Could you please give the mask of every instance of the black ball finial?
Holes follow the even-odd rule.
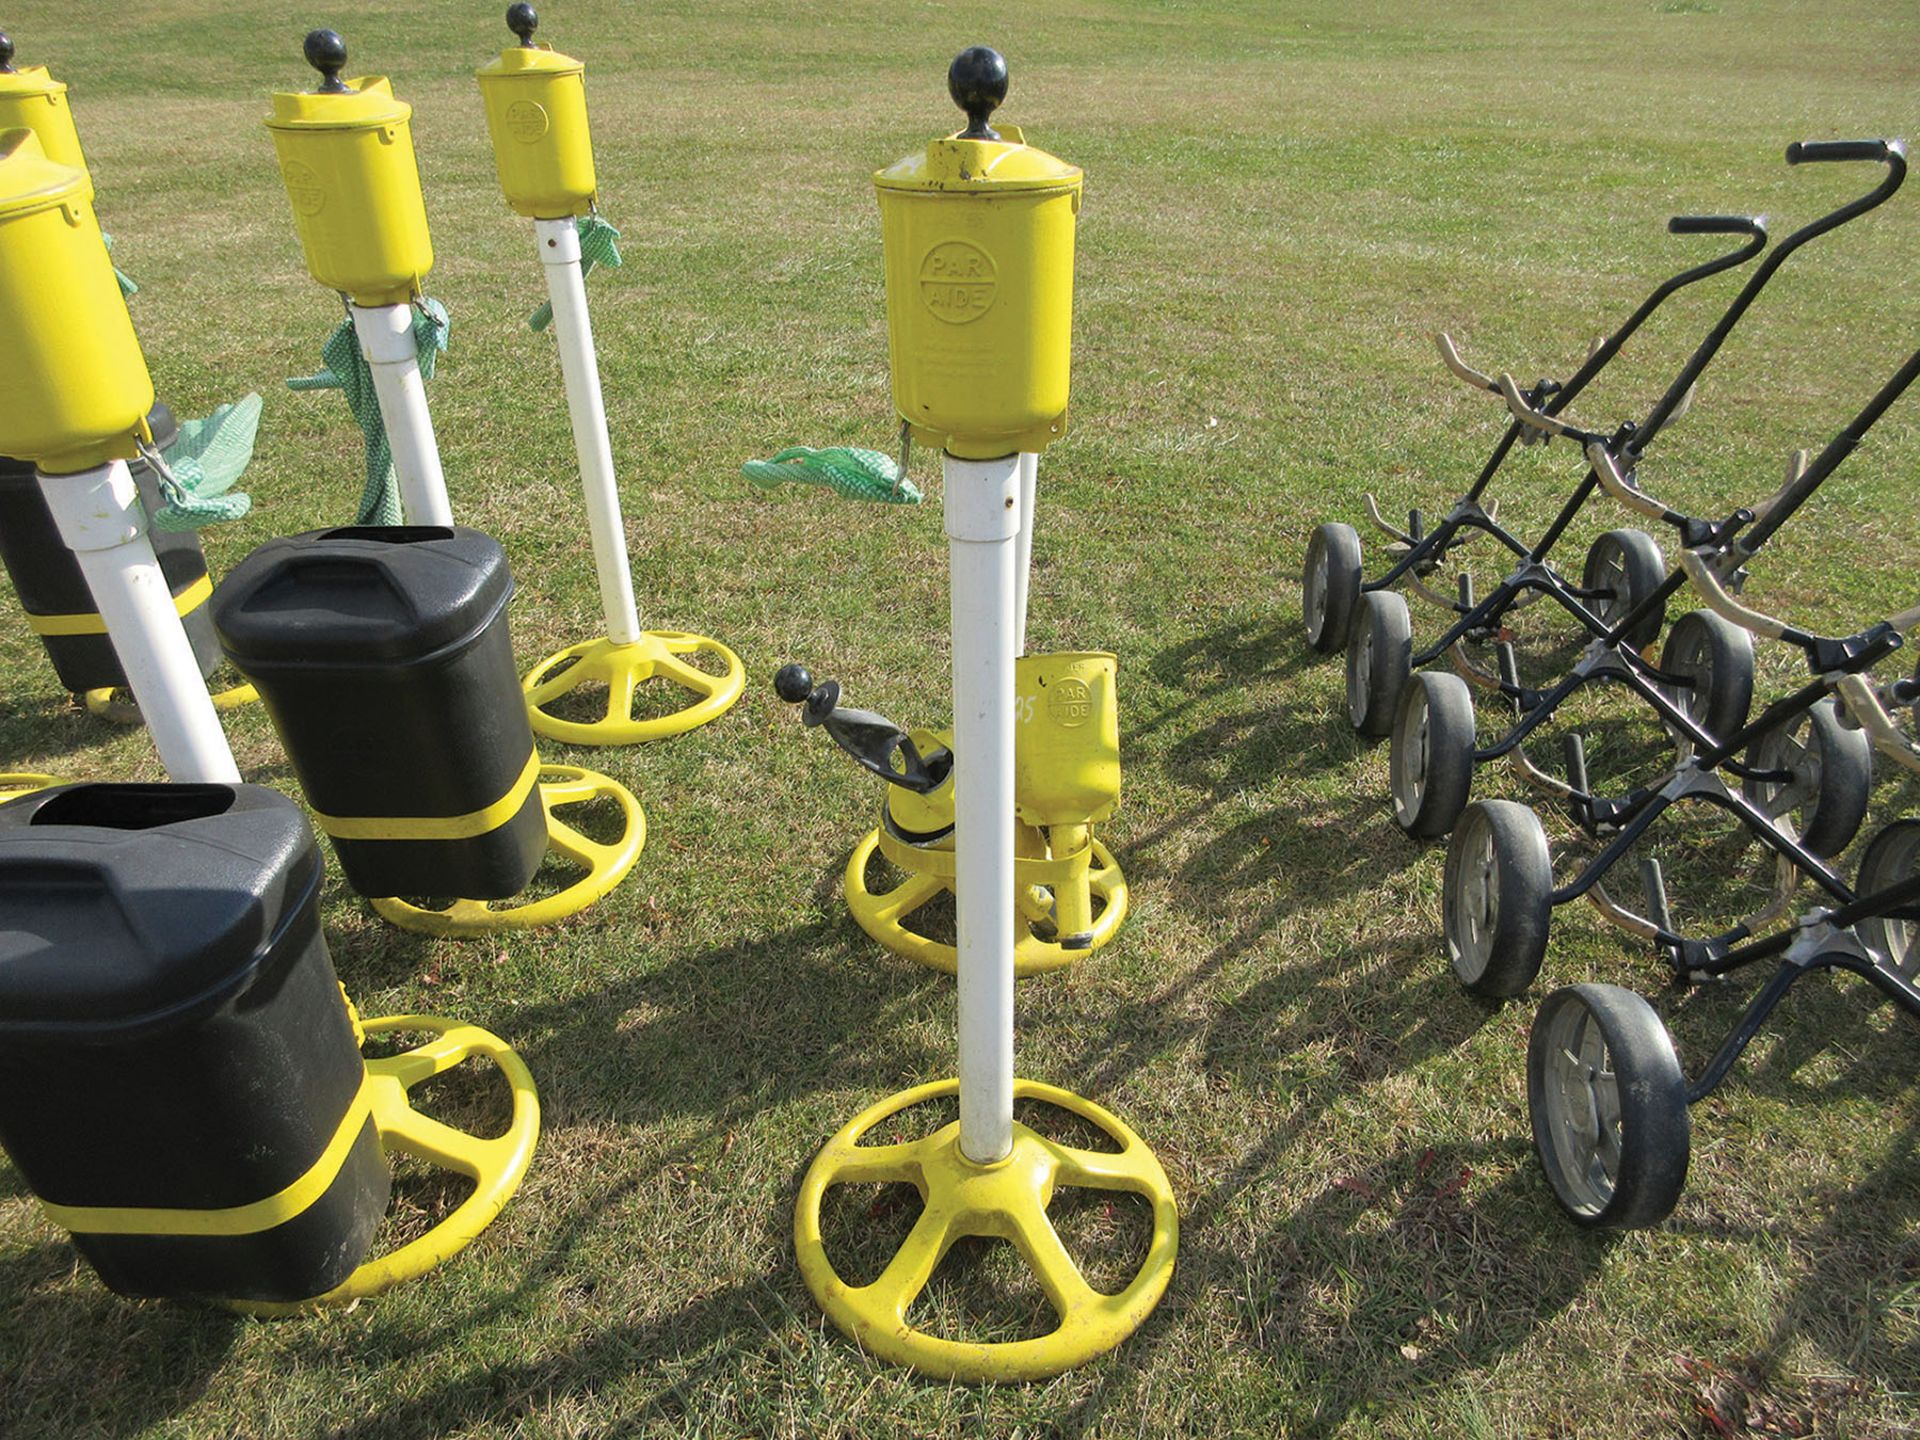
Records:
[[[0,32],[0,73],[14,73],[13,61],[15,54],[15,47],[10,37],[5,32]]]
[[[805,666],[795,663],[788,663],[777,671],[773,684],[777,694],[785,701],[796,704],[804,702],[811,696],[813,683],[809,670]]]
[[[339,73],[347,63],[347,49],[344,39],[335,31],[328,29],[315,29],[305,37],[303,49],[306,60],[322,77],[316,93],[344,93],[348,88],[339,78]]]
[[[523,47],[532,48],[535,43],[533,37],[538,24],[538,16],[534,6],[523,1],[510,6],[506,13],[506,23],[511,32],[518,36]]]
[[[1001,138],[988,122],[988,117],[1005,99],[1008,89],[1008,73],[1005,60],[996,50],[986,46],[973,46],[959,53],[950,66],[948,80],[950,93],[955,103],[968,115],[969,125],[960,138],[994,140]]]

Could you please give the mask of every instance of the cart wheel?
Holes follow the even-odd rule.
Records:
[[[1749,748],[1745,763],[1752,769],[1790,772],[1789,782],[1748,780],[1743,787],[1746,797],[1772,819],[1794,814],[1803,847],[1821,859],[1838,855],[1854,837],[1866,815],[1871,789],[1871,744],[1864,732],[1847,728],[1840,720],[1833,700],[1829,697],[1797,717],[1760,735]]]
[[[1411,673],[1411,624],[1406,599],[1396,592],[1378,591],[1362,595],[1347,648],[1346,687],[1348,714],[1354,729],[1372,738],[1386,737],[1393,725],[1397,703]]]
[[[1666,567],[1660,547],[1650,534],[1634,529],[1616,529],[1601,535],[1588,550],[1583,573],[1583,589],[1606,592],[1584,602],[1597,619],[1611,629],[1666,580]],[[1624,642],[1638,650],[1654,640],[1664,623],[1664,604],[1624,634]]]
[[[1691,1151],[1687,1087],[1670,1036],[1650,1005],[1635,993],[1616,986],[1590,983],[1561,988],[1548,996],[1535,1015],[1528,1047],[1528,1092],[1535,1149],[1556,1199],[1579,1226],[1628,1230],[1656,1225],[1671,1213],[1685,1184]]]
[[[1396,822],[1413,838],[1437,838],[1451,831],[1468,802],[1474,768],[1475,712],[1468,684],[1457,675],[1441,672],[1420,672],[1403,690],[1396,714],[1391,743],[1390,775]]]
[[[1754,656],[1751,636],[1747,631],[1709,610],[1696,610],[1680,618],[1669,633],[1660,653],[1658,669],[1693,682],[1690,688],[1668,689],[1667,696],[1711,737],[1721,740],[1734,735],[1746,722],[1754,690]]]
[[[1920,868],[1920,820],[1901,820],[1881,829],[1868,843],[1859,868],[1855,891],[1864,898],[1910,879]],[[1882,915],[1860,920],[1855,931],[1868,948],[1910,980],[1920,976],[1920,923]]]
[[[1443,878],[1443,918],[1450,962],[1459,982],[1472,993],[1491,998],[1508,998],[1522,993],[1535,978],[1544,959],[1552,912],[1552,869],[1545,832],[1532,810],[1516,801],[1492,800],[1471,803],[1452,831]]]
[[[1302,577],[1302,612],[1308,642],[1315,651],[1328,654],[1338,652],[1347,645],[1362,587],[1362,553],[1359,537],[1352,525],[1329,523],[1318,526],[1310,538]]]

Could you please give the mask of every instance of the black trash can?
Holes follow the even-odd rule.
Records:
[[[74,693],[127,684],[77,560],[61,539],[30,463],[0,456],[0,564],[4,564],[30,625],[38,634],[63,687]],[[148,534],[204,678],[211,675],[222,659],[208,604],[212,589],[202,547],[194,532],[169,533],[150,528]],[[149,517],[162,506],[158,476],[142,458],[129,464]],[[178,425],[170,409],[159,403],[148,417],[156,445],[164,454],[177,437]]]
[[[53,788],[0,806],[0,1141],[31,1188],[110,1287],[126,1295],[298,1302],[344,1282],[364,1257],[388,1201],[390,1175],[367,1106],[364,1065],[318,922],[323,856],[297,805],[273,791],[246,785],[78,785]]]
[[[259,547],[227,576],[214,603],[214,625],[229,659],[257,688],[350,885],[367,896],[504,899],[524,890],[547,852],[547,826],[530,723],[512,652],[506,611],[514,587],[504,554],[492,538],[466,527],[350,527],[287,537]]]

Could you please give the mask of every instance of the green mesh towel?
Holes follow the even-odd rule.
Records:
[[[138,285],[115,266],[114,271],[115,277],[124,298],[129,298],[138,293]],[[113,248],[113,240],[111,236],[102,232],[102,238],[110,255]]]
[[[609,268],[619,268],[623,262],[616,244],[620,231],[593,212],[576,220],[582,255],[581,265],[583,279],[591,273],[597,265],[605,265]],[[553,320],[552,304],[548,301],[542,303],[530,317],[528,322],[531,329],[537,332],[547,329]]]
[[[240,518],[251,510],[251,496],[233,490],[252,458],[263,401],[255,392],[238,401],[220,406],[206,418],[180,423],[176,439],[165,453],[163,463],[156,466],[164,503],[152,518],[153,527],[164,532],[183,532]]]
[[[781,450],[769,460],[751,460],[744,463],[741,471],[757,488],[771,490],[784,483],[827,485],[844,498],[891,504],[919,504],[924,496],[889,455],[869,449],[846,447],[813,448],[796,446]]]
[[[363,434],[365,451],[365,482],[355,524],[388,526],[401,524],[403,517],[388,437],[377,399],[371,368],[364,356],[350,318],[338,324],[321,349],[326,368],[312,376],[289,378],[286,385],[294,391],[341,389]],[[432,378],[438,354],[447,348],[450,323],[446,307],[436,300],[424,297],[416,307],[412,325],[422,379]]]

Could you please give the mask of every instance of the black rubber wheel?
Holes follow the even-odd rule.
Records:
[[[1838,855],[1856,835],[1869,807],[1872,771],[1871,744],[1864,732],[1845,727],[1831,698],[1822,700],[1794,720],[1762,733],[1747,750],[1746,765],[1752,769],[1790,772],[1792,779],[1786,782],[1747,780],[1742,787],[1747,798],[1772,819],[1794,815],[1802,846],[1821,859]]]
[[[1751,707],[1754,688],[1754,655],[1751,634],[1710,610],[1696,610],[1681,617],[1671,629],[1661,649],[1658,669],[1693,682],[1690,688],[1668,689],[1667,696],[1711,737],[1720,742],[1736,734],[1745,723]]]
[[[1412,838],[1435,839],[1450,832],[1468,803],[1474,769],[1475,713],[1470,688],[1458,675],[1425,670],[1413,676],[1401,694],[1391,738],[1390,779],[1396,821]]]
[[[1470,803],[1454,828],[1447,853],[1443,884],[1443,920],[1450,963],[1464,989],[1489,998],[1510,998],[1523,992],[1537,976],[1545,955],[1552,913],[1552,870],[1545,831],[1532,809],[1506,799]]]
[[[1308,643],[1316,652],[1334,654],[1347,646],[1354,614],[1362,592],[1362,553],[1359,538],[1353,526],[1337,523],[1320,524],[1309,539],[1302,579],[1302,615]]]
[[[1410,676],[1412,651],[1410,614],[1404,597],[1392,591],[1374,591],[1362,595],[1347,648],[1346,685],[1348,715],[1353,728],[1372,739],[1387,736],[1393,725],[1397,704]]]
[[[1859,865],[1856,893],[1865,898],[1911,878],[1920,868],[1920,820],[1901,820],[1882,828],[1868,843]],[[1920,922],[1877,916],[1858,921],[1855,932],[1866,946],[1910,980],[1920,979]]]
[[[1660,547],[1650,534],[1635,529],[1616,529],[1599,536],[1588,551],[1583,572],[1583,589],[1604,592],[1583,603],[1609,630],[1666,581],[1666,567]],[[1664,622],[1665,605],[1648,614],[1623,636],[1625,643],[1639,650],[1656,639]]]
[[[1629,1229],[1656,1226],[1671,1213],[1685,1185],[1690,1156],[1690,1123],[1686,1082],[1668,1032],[1650,1005],[1638,995],[1617,986],[1585,983],[1552,992],[1537,1010],[1528,1046],[1528,1095],[1535,1149],[1555,1198],[1577,1225],[1594,1228]]]

